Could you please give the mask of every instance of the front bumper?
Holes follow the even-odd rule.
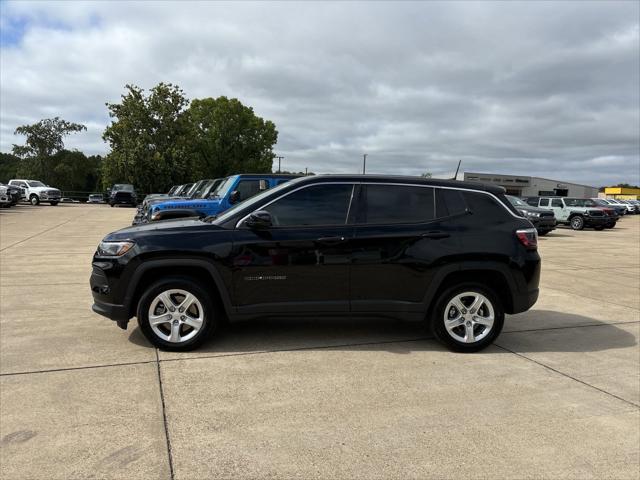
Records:
[[[99,268],[94,267],[93,271],[90,278],[90,285],[94,302],[92,306],[93,311],[116,322],[121,329],[126,329],[130,317],[128,306],[117,303],[113,303],[111,287],[106,276]]]
[[[45,201],[60,201],[61,197],[60,193],[53,193],[41,192],[39,196],[40,200]]]
[[[610,221],[609,218],[611,217],[602,216],[604,217],[599,217],[583,216],[584,220],[585,226],[590,227],[606,226]]]

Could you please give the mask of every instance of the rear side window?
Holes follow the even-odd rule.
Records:
[[[357,222],[368,224],[385,224],[418,223],[427,222],[434,219],[435,213],[434,189],[430,187],[404,186],[397,185],[365,185],[362,191],[361,198],[361,207]]]
[[[325,225],[342,225],[346,224],[349,207],[353,188],[353,184],[322,184],[304,188],[294,192],[263,208],[271,214],[273,226],[302,226]]]
[[[505,206],[499,204],[499,203],[495,198],[490,195],[476,192],[463,192],[464,197],[469,209],[472,214],[488,218],[499,218],[508,215]]]
[[[467,205],[463,193],[459,190],[441,189],[437,189],[436,212],[436,216],[439,218],[464,214],[467,210]]]
[[[555,207],[562,208],[563,206],[562,200],[558,199],[552,199],[551,204],[552,207]]]

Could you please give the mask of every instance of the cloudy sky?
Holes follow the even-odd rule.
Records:
[[[368,153],[367,172],[450,175],[460,158],[466,171],[528,174],[598,185],[621,182],[640,183],[640,3],[636,1],[540,2],[389,2],[260,3],[116,2],[1,2],[0,27],[0,149],[5,152],[22,139],[12,134],[16,126],[55,116],[86,124],[89,130],[68,140],[67,145],[91,153],[107,153],[101,134],[109,120],[104,103],[117,101],[128,82],[147,89],[162,81],[179,84],[190,98],[226,95],[253,107],[258,115],[274,121],[280,133],[276,153],[285,157],[283,168],[320,172],[355,172],[361,168],[362,153]]]

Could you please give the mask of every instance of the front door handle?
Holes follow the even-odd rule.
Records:
[[[424,233],[420,236],[424,238],[435,239],[442,239],[450,237],[450,234],[445,232],[439,231],[434,231],[430,232]]]
[[[345,237],[341,236],[333,236],[331,237],[321,237],[317,239],[317,242],[322,244],[329,245],[334,245],[339,244],[345,242]]]

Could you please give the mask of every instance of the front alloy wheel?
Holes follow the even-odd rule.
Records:
[[[582,230],[584,227],[584,219],[580,216],[575,216],[571,219],[570,224],[571,228],[575,230]]]
[[[477,284],[467,284],[451,288],[442,295],[436,305],[431,325],[432,331],[437,339],[453,350],[463,352],[473,352],[481,350],[493,342],[502,329],[504,318],[504,313],[500,302],[495,294],[485,287]]]
[[[30,203],[35,206],[39,205],[40,201],[38,196],[34,194],[30,196]]]
[[[138,305],[138,322],[143,333],[151,343],[160,348],[167,350],[184,351],[193,349],[200,345],[214,330],[219,320],[220,314],[209,293],[194,279],[183,277],[174,277],[164,279],[150,286],[143,294]]]
[[[148,317],[151,328],[156,335],[166,341],[173,343],[182,343],[196,336],[203,326],[204,316],[202,304],[194,295],[185,290],[178,289],[164,290],[154,298],[148,310]]]

